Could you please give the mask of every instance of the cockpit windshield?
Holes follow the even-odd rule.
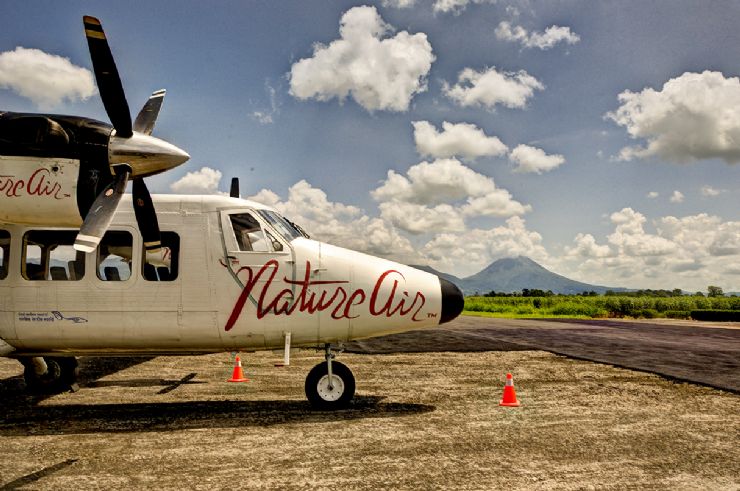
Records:
[[[259,214],[279,232],[286,240],[291,241],[294,239],[301,237],[309,238],[309,236],[302,228],[275,212],[264,210],[257,210]]]

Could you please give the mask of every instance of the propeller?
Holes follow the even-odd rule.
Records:
[[[132,124],[128,102],[106,37],[100,21],[96,17],[84,16],[83,22],[96,80],[103,104],[114,129],[111,133],[108,146],[109,160],[108,165],[114,178],[112,183],[99,194],[85,216],[74,246],[77,251],[92,252],[97,247],[108,228],[129,180],[133,180],[132,194],[136,219],[144,241],[147,253],[160,252],[161,238],[154,205],[143,178],[172,168],[190,159],[188,154],[172,144],[151,136],[166,92],[162,90],[154,92],[141,110]]]
[[[122,85],[113,57],[100,21],[96,17],[84,16],[83,20],[84,26],[97,84],[106,112],[119,137],[128,138],[133,134],[129,108]]]
[[[154,253],[159,252],[161,245],[161,237],[158,222],[152,200],[147,188],[142,178],[133,179],[133,184],[132,191],[135,216],[143,239],[145,249],[147,253]]]
[[[161,246],[161,236],[155,209],[149,192],[142,177],[133,180],[132,193],[135,216],[142,236],[146,253],[150,254],[160,252]],[[160,111],[166,92],[164,88],[152,94],[137,116],[133,127],[135,131],[147,135],[151,135]]]
[[[91,252],[96,248],[109,226],[113,218],[114,213],[125,191],[131,170],[123,166],[117,167],[117,173],[114,181],[105,188],[98,196],[91,207],[85,219],[75,240],[74,249],[86,252]]]

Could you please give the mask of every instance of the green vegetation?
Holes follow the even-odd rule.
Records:
[[[691,318],[698,320],[715,321],[730,322],[728,321],[740,322],[740,310],[695,310],[690,313]]]
[[[683,295],[677,290],[668,291],[664,290],[635,292],[615,294],[608,291],[606,295],[597,295],[591,292],[580,295],[557,295],[536,290],[525,290],[526,295],[498,294],[492,292],[483,296],[466,297],[465,302],[465,314],[516,318],[539,317],[598,318],[632,317],[637,318],[668,318],[685,319],[692,318],[697,311],[697,318],[717,320],[722,319],[737,320],[740,309],[740,297],[717,296],[715,291],[713,296],[704,296],[703,294]],[[530,296],[530,292],[543,293],[539,296]]]

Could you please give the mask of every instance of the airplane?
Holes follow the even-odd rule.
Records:
[[[150,195],[142,179],[183,164],[189,157],[185,151],[151,135],[166,92],[154,92],[132,124],[128,105],[108,42],[99,20],[85,15],[83,21],[98,88],[111,124],[77,116],[0,112],[0,355],[21,361],[26,385],[32,391],[62,391],[74,386],[78,372],[77,356],[152,356],[283,350],[287,365],[291,348],[314,348],[324,352],[324,360],[307,373],[304,390],[312,406],[325,409],[345,408],[354,396],[356,384],[351,369],[335,359],[348,341],[433,326],[455,319],[463,309],[463,294],[454,284],[435,275],[402,264],[321,242],[270,206],[239,198],[238,181],[232,181],[231,196]],[[131,195],[124,193],[129,180],[133,180]]]

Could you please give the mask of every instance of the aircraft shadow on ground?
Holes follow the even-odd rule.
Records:
[[[320,411],[312,409],[307,401],[284,400],[264,401],[197,401],[165,403],[36,406],[12,409],[0,417],[0,436],[16,436],[163,431],[177,431],[187,429],[249,427],[266,427],[283,424],[327,422],[345,420],[406,416],[434,411],[436,406],[407,403],[384,403],[381,396],[356,396],[349,408],[336,411]]]
[[[92,381],[83,385],[87,388],[114,387],[137,388],[146,387],[164,387],[156,394],[165,394],[174,390],[183,385],[203,384],[207,384],[207,381],[196,381],[192,380],[197,376],[197,373],[191,373],[178,380],[174,380],[158,378],[139,378],[119,380],[101,381]]]
[[[0,491],[8,491],[21,489],[25,486],[30,485],[41,479],[60,471],[72,465],[78,461],[78,459],[68,459],[68,460],[52,465],[30,474],[21,477],[0,487]]]
[[[81,387],[104,382],[95,382],[99,379],[153,359],[155,357],[113,357],[109,358],[83,357],[78,359],[80,370],[78,382]],[[16,376],[0,380],[0,393],[3,397],[0,401],[0,410],[10,410],[16,406],[23,406],[36,405],[54,396],[56,394],[32,394],[27,392],[22,376]],[[194,383],[189,380],[181,381],[165,381],[157,378],[157,385],[175,386],[186,383]]]

